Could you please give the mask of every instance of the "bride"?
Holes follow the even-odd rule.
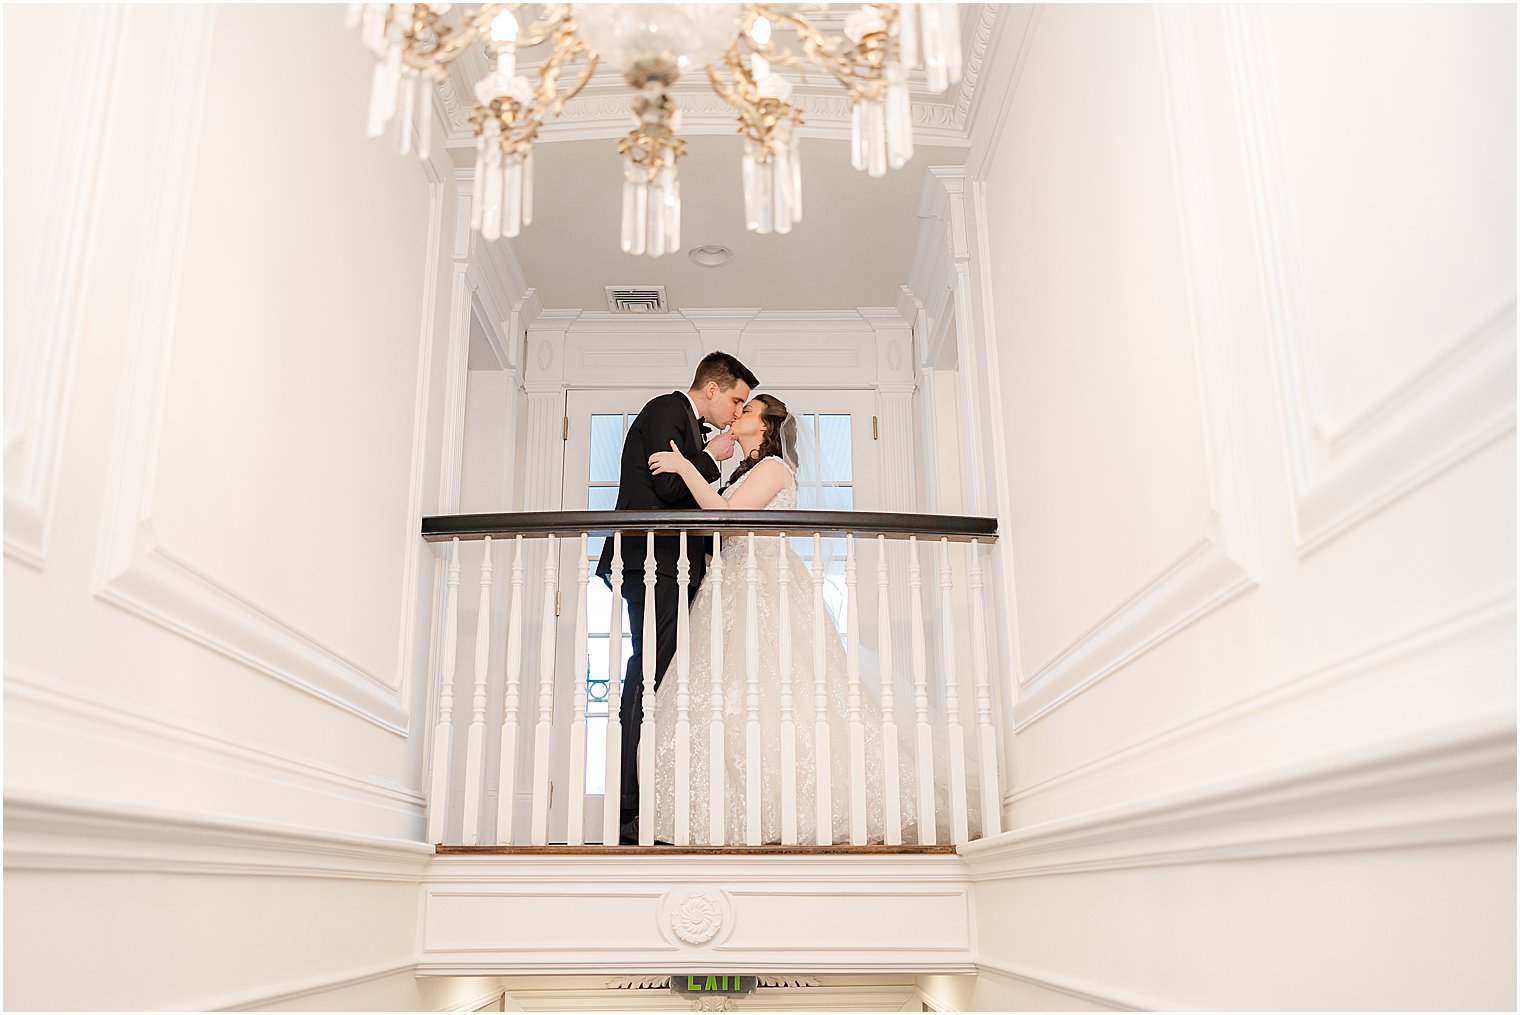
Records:
[[[783,563],[777,537],[756,537],[754,619],[749,618],[748,536],[722,541],[723,596],[717,622],[722,625],[723,662],[721,687],[724,740],[726,844],[746,843],[746,723],[748,715],[747,632],[754,629],[758,645],[761,782],[761,843],[781,842],[781,712],[780,567],[788,568],[791,695],[796,745],[798,842],[803,844],[849,842],[850,801],[848,683],[845,646],[831,615],[825,614],[823,629],[830,753],[829,772],[832,824],[821,840],[816,836],[815,694],[812,575],[803,559],[788,547]],[[651,471],[679,473],[702,509],[731,510],[794,509],[797,505],[797,421],[778,397],[763,393],[749,402],[731,430],[745,457],[720,495],[678,451],[660,452],[650,457]],[[689,622],[690,826],[693,842],[704,843],[709,839],[709,742],[711,663],[707,649],[714,617],[714,579],[711,571],[692,603]],[[656,840],[674,843],[676,736],[678,680],[671,672],[656,691],[654,771]],[[865,781],[868,842],[884,842],[882,720],[875,678],[862,674],[860,718],[865,732]],[[914,752],[907,728],[899,724],[900,791],[903,843],[919,842]],[[936,842],[950,841],[946,780],[936,777]]]

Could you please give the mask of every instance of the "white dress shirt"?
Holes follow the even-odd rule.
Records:
[[[695,405],[694,401],[688,392],[682,392],[692,409],[693,414],[697,419],[699,430],[699,440],[701,431],[702,418]],[[706,450],[704,446],[704,450],[714,462],[721,467],[721,464],[711,452]]]

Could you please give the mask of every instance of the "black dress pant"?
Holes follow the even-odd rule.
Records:
[[[639,810],[638,756],[643,715],[644,626],[646,603],[642,572],[630,572],[625,575],[623,595],[628,611],[632,648],[623,683],[620,704],[622,743],[620,821],[626,822],[637,819]],[[676,577],[657,573],[655,588],[655,687],[657,691],[676,652],[679,592]],[[699,582],[693,581],[689,589],[688,604],[695,598]]]

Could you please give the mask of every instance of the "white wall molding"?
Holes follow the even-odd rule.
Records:
[[[734,354],[760,377],[762,389],[867,389],[898,375],[912,383],[911,322],[902,319],[895,308],[861,308],[838,311],[758,311],[753,308],[684,308],[675,314],[627,315],[598,311],[543,309],[528,327],[526,376],[529,382],[555,382],[567,389],[649,387],[673,390],[687,383],[703,355],[718,348]]]
[[[1112,988],[1089,980],[1065,976],[1032,969],[1019,964],[985,958],[980,958],[977,963],[978,976],[1007,977],[1038,988],[1063,995],[1087,1007],[1112,1010],[1147,1011],[1185,1011],[1188,1006]]]
[[[415,384],[407,516],[411,524],[418,524],[425,513],[424,497],[431,485],[425,471],[431,439],[447,440],[448,430],[435,434],[430,427],[440,266],[447,233],[454,232],[454,218],[446,203],[452,175],[441,161],[446,158],[441,145],[435,145],[422,165],[429,182],[429,203]],[[420,702],[422,715],[420,734],[412,743],[424,780],[432,727],[430,663],[436,656],[432,636],[439,624],[435,549],[416,538],[415,533],[405,541],[400,641],[397,661],[399,701],[409,708]],[[414,675],[422,676],[423,687],[414,689]],[[434,115],[431,106],[423,115]],[[445,483],[436,488],[447,491]]]
[[[836,972],[971,971],[970,902],[960,857],[777,857],[443,856],[431,861],[425,881],[421,971],[428,974],[495,975],[510,972],[561,973],[646,973],[650,970]],[[710,940],[693,944],[677,938],[660,922],[669,906],[690,891],[721,894],[723,917]]]
[[[397,977],[414,978],[416,968],[414,962],[384,963],[334,977],[307,978],[276,992],[259,991],[253,992],[245,991],[203,1000],[185,1008],[194,1011],[247,1011],[270,1009],[280,1005],[291,1011],[295,1002],[317,1002],[321,995]],[[328,1006],[318,1003],[308,1005],[310,1010],[321,1010]],[[487,996],[481,1003],[488,1003],[492,998]],[[450,1008],[444,1010],[474,1010]],[[499,990],[493,996],[501,996]]]
[[[973,882],[1108,870],[1397,848],[1401,849],[1515,838],[1515,720],[1511,711],[1337,751],[1301,756],[1290,762],[1270,765],[1011,831],[963,846]]]
[[[1015,732],[1043,717],[1240,594],[1256,587],[1257,553],[1245,464],[1248,456],[1237,395],[1237,379],[1213,184],[1208,158],[1190,8],[1157,8],[1156,28],[1189,307],[1209,502],[1201,534],[1138,588],[1088,626],[1051,657],[1019,676],[1020,696],[1015,708]]]
[[[1514,292],[1478,321],[1454,321],[1439,350],[1370,404],[1343,421],[1331,418],[1316,393],[1321,387],[1316,336],[1278,134],[1275,89],[1268,69],[1259,14],[1243,7],[1225,9],[1227,52],[1246,170],[1255,242],[1293,495],[1296,546],[1300,557],[1310,554],[1515,429],[1516,307]]]
[[[5,868],[9,871],[97,872],[341,878],[380,881],[419,881],[434,848],[408,840],[350,833],[343,834],[271,822],[213,819],[198,814],[138,805],[125,806],[53,793],[38,795],[7,791],[5,798]]]
[[[952,887],[966,881],[964,858],[952,854],[916,855],[872,854],[841,857],[809,857],[757,855],[631,856],[444,854],[432,859],[425,874],[428,885],[507,886],[516,883],[593,887],[611,880],[623,885],[664,884],[672,879],[763,888],[766,884],[785,883],[828,885],[843,879],[854,882],[910,881],[916,884]]]
[[[21,348],[19,368],[7,378],[4,444],[5,496],[4,548],[7,556],[40,570],[45,565],[53,506],[59,478],[63,430],[69,411],[82,302],[92,260],[96,202],[103,173],[104,136],[112,119],[126,11],[108,6],[78,8],[79,31],[69,50],[69,88],[61,106],[81,118],[60,131],[58,145],[48,163],[55,168],[45,200],[45,227],[29,294],[11,293],[11,299],[29,301],[23,332],[7,338]]]
[[[441,1011],[477,1011],[489,1004],[500,1004],[506,1001],[506,988],[498,987],[460,1001],[449,1004],[437,1009]],[[512,1010],[503,1006],[503,1010]]]
[[[512,313],[533,291],[528,282],[509,240],[487,241],[469,231],[469,206],[466,202],[460,226],[465,232],[461,240],[468,250],[467,258],[470,268],[470,279],[488,313],[486,320],[489,325],[503,331],[508,331],[508,322]],[[512,344],[521,340],[509,335],[506,362],[511,367],[520,368],[520,351],[512,348]],[[460,192],[467,197],[472,194],[472,187],[460,187]]]
[[[985,81],[978,80],[977,93],[969,111],[967,129],[969,149],[965,167],[968,180],[985,182],[1020,81],[1040,19],[1042,4],[1011,5],[1005,16],[996,19],[988,28],[987,51],[1000,53],[1000,58],[990,61]]]
[[[527,333],[544,309],[536,290],[530,286],[512,306],[503,340],[506,347],[506,365],[520,381]]]
[[[693,1010],[748,1011],[899,1011],[919,1009],[908,1007],[917,999],[917,990],[912,986],[870,985],[820,985],[801,987],[762,987],[747,996],[722,999],[721,1007],[703,1007],[704,1003],[717,1005],[718,999],[674,995],[666,988],[585,988],[508,990],[506,1011],[670,1011]]]
[[[128,325],[128,367],[109,472],[95,593],[101,598],[399,736],[406,735],[405,679],[408,661],[398,648],[396,671],[390,678],[373,672],[274,615],[268,609],[201,570],[162,544],[154,530],[152,501],[165,389],[168,378],[196,152],[199,141],[215,11],[187,6],[173,11],[176,50],[200,55],[171,69],[154,132],[163,141],[155,152],[134,301]],[[398,533],[410,554],[416,533]]]
[[[1215,541],[1205,534],[1197,539],[1126,600],[1094,621],[1054,656],[1025,677],[1014,711],[1016,734],[1193,623],[1197,622],[1247,588],[1239,564],[1222,553]],[[1215,527],[1212,514],[1208,527]]]
[[[699,340],[704,356],[707,352],[738,350],[744,331],[760,313],[760,308],[682,308],[679,312],[699,331]]]
[[[954,350],[962,418],[983,423],[966,427],[962,435],[961,477],[967,488],[966,511],[996,515],[1005,525],[1013,516],[1003,405],[996,389],[999,370],[997,334],[992,311],[985,183],[970,180],[962,167],[931,167],[920,200],[921,232],[906,291],[923,307],[919,361],[927,365],[950,355],[935,344],[947,342],[953,324]],[[1007,550],[1000,547],[992,552],[987,601],[977,606],[988,610],[992,624],[991,639],[992,697],[1005,785],[1010,767],[1005,754],[1012,738],[1007,728],[1008,704],[1013,698],[1013,678],[1020,673],[1014,581]]]
[[[1280,729],[1294,729],[1301,738],[1317,725],[1317,714],[1334,714],[1336,700],[1388,698],[1396,692],[1415,693],[1428,681],[1428,668],[1437,660],[1446,674],[1465,674],[1478,685],[1495,683],[1504,666],[1495,662],[1513,650],[1515,613],[1513,593],[1473,603],[1421,625],[1410,627],[1269,680],[1248,691],[1181,716],[1161,729],[1151,730],[1049,778],[1027,784],[1003,797],[1006,806],[1027,808],[1047,798],[1071,795],[1085,785],[1100,785],[1125,772],[1159,771],[1172,758],[1197,758],[1212,750],[1238,755],[1248,743],[1270,741]],[[1474,705],[1450,695],[1443,703],[1445,715],[1429,717],[1459,722],[1471,717]]]
[[[461,495],[464,437],[471,317],[476,302],[467,263],[455,260],[452,265],[449,290],[450,310],[444,372],[444,395],[438,505],[438,513],[457,513]],[[469,197],[458,197],[458,211],[467,207]]]
[[[419,791],[396,782],[261,744],[244,742],[212,733],[186,720],[95,690],[48,678],[7,663],[5,678],[5,697],[9,734],[17,745],[27,744],[32,736],[42,737],[53,750],[75,759],[98,754],[113,756],[120,767],[123,752],[131,752],[159,767],[158,775],[167,778],[176,771],[189,789],[188,770],[199,769],[214,783],[229,787],[228,777],[246,780],[236,793],[245,803],[256,786],[275,786],[285,793],[301,794],[313,819],[325,813],[335,821],[367,813],[396,828],[399,834],[420,828],[424,798]],[[22,781],[18,773],[9,780],[9,786],[35,785],[38,792],[53,790],[44,782]],[[28,754],[42,766],[46,753],[28,748]]]

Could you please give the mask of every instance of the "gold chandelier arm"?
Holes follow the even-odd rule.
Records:
[[[712,88],[718,95],[741,113],[741,117],[746,112],[746,108],[739,98],[733,87],[720,78],[714,65],[708,64],[705,68]]]
[[[568,5],[558,5],[564,12],[557,24],[554,50],[541,68],[541,81],[535,96],[535,105],[546,106],[552,101],[554,115],[561,115],[565,105],[586,86],[594,75],[599,63],[599,54],[592,50],[578,32],[571,9]],[[585,53],[586,61],[573,86],[566,92],[559,93],[557,87],[559,75],[564,65],[581,53]]]
[[[555,98],[553,111],[556,116],[561,115],[565,105],[577,95],[590,81],[598,67],[599,57],[594,51],[588,51],[586,63],[574,85],[569,91],[560,95]]]
[[[491,21],[509,4],[482,4],[462,20],[457,29],[441,31],[437,46],[425,54],[415,52],[411,43],[419,25],[429,25],[438,18],[427,4],[413,4],[412,26],[407,35],[409,42],[403,51],[403,61],[416,70],[429,71],[436,67],[443,67],[455,60],[473,44],[478,37],[488,38]]]
[[[783,10],[768,4],[754,4],[756,11],[773,20],[793,27],[801,38],[808,58],[831,73],[856,99],[879,100],[886,91],[885,64],[889,54],[890,32],[898,17],[898,6],[894,4],[869,4],[882,15],[885,25],[881,31],[868,34],[856,45],[843,38],[834,45],[814,26],[801,16],[802,10]]]
[[[778,98],[767,98],[760,95],[757,83],[740,55],[736,42],[722,56],[733,78],[733,84],[723,80],[715,66],[710,64],[705,68],[714,91],[738,112],[739,130],[762,147],[767,157],[774,150],[776,125],[783,120],[792,120],[794,127],[802,124],[802,113],[800,109]]]

